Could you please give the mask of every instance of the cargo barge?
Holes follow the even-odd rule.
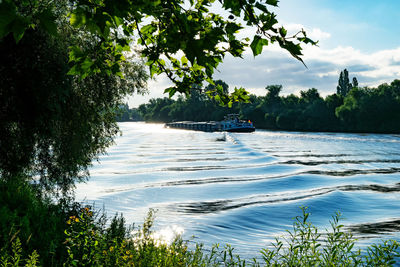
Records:
[[[165,123],[165,127],[170,128],[183,129],[200,131],[211,132],[219,131],[236,132],[254,132],[255,128],[253,124],[250,120],[246,121],[247,120],[240,120],[238,114],[228,114],[223,121],[217,122],[218,121],[201,122],[185,121]]]

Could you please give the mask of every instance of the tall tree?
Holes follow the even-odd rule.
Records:
[[[349,76],[347,69],[343,69],[345,70],[341,72],[340,75],[338,82],[337,90],[337,94],[342,96],[345,97],[353,87],[358,87],[358,81],[356,77],[353,77],[353,83],[350,83]]]
[[[345,70],[340,73],[339,81],[338,79],[337,94],[339,95],[346,96],[352,87],[352,86],[349,81],[348,73],[347,69],[343,69]]]
[[[356,77],[353,77],[353,81],[352,86],[354,87],[358,87],[358,81]]]
[[[282,85],[269,85],[265,88],[268,92],[266,96],[266,97],[270,99],[278,98],[280,93],[282,90]]]
[[[83,180],[88,177],[87,168],[98,154],[104,152],[106,147],[112,144],[113,138],[118,131],[115,121],[115,110],[122,102],[125,95],[140,90],[145,86],[147,75],[142,64],[129,60],[124,61],[120,66],[126,78],[104,73],[97,73],[82,79],[67,74],[70,68],[68,50],[69,46],[77,44],[89,50],[96,49],[90,37],[71,28],[67,20],[60,19],[57,23],[57,37],[38,27],[34,29],[29,28],[24,33],[24,37],[16,44],[14,35],[7,35],[0,40],[0,179],[16,179],[16,177],[38,177],[40,186],[48,192],[60,192],[67,193],[73,186],[75,181]],[[30,10],[19,6],[20,14],[28,16]],[[53,1],[47,1],[47,8],[58,8]],[[68,9],[58,9],[59,14],[63,12],[65,19]]]

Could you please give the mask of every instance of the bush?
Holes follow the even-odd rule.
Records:
[[[6,182],[0,180],[0,212],[1,216],[0,225],[0,254],[13,254],[12,250],[16,243],[17,237],[20,241],[21,257],[28,257],[30,253],[36,250],[44,264],[44,259],[49,263],[55,263],[60,258],[64,257],[65,253],[62,243],[65,241],[64,231],[68,214],[72,209],[65,204],[55,204],[49,199],[40,195],[33,189],[31,185],[25,183],[22,178],[18,178]]]

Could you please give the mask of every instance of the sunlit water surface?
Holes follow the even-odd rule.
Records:
[[[182,232],[184,238],[203,243],[208,247],[215,243],[228,243],[235,247],[235,251],[246,257],[256,256],[258,250],[270,244],[273,238],[285,235],[285,230],[291,228],[294,217],[301,214],[300,206],[308,206],[311,213],[310,220],[322,230],[329,227],[329,219],[337,210],[343,214],[342,222],[359,240],[358,246],[362,246],[388,238],[400,239],[400,135],[322,133],[276,132],[258,130],[253,133],[211,133],[183,130],[165,129],[162,124],[121,123],[122,136],[116,138],[116,144],[108,149],[108,154],[100,157],[91,169],[91,178],[87,183],[78,185],[77,199],[92,203],[99,207],[104,206],[109,215],[121,211],[129,223],[141,224],[149,208],[157,209],[156,228],[162,232],[167,230]]]

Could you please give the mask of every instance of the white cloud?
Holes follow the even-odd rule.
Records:
[[[263,89],[270,84],[283,84],[283,94],[298,93],[303,90],[316,87],[323,96],[335,92],[340,71],[346,68],[349,70],[351,78],[356,76],[361,86],[376,86],[385,82],[390,82],[400,77],[400,48],[383,50],[372,53],[367,53],[350,46],[339,46],[329,49],[322,42],[319,46],[305,46],[303,59],[308,68],[305,68],[303,64],[292,57],[288,52],[284,51],[276,44],[265,47],[262,54],[254,58],[250,49],[245,50],[243,59],[227,56],[216,72],[214,79],[222,79],[230,85],[231,90],[235,87],[243,87],[258,95],[263,95],[267,92]],[[132,107],[147,102],[150,98],[168,96],[162,93],[166,87],[171,86],[171,82],[164,76],[159,76],[156,81],[149,81],[149,87],[150,95],[144,96],[135,96],[128,101]],[[317,40],[329,39],[332,35],[318,28],[306,29],[310,38]],[[293,34],[300,29],[305,28],[300,24],[288,24],[284,26],[288,29],[289,34]]]
[[[308,67],[307,69],[298,61],[293,58],[287,53],[277,46],[268,46],[261,55],[254,59],[250,53],[246,53],[244,60],[227,57],[221,67],[217,77],[225,81],[232,86],[243,86],[253,93],[265,95],[265,86],[272,84],[280,84],[284,85],[283,94],[297,93],[301,90],[305,90],[313,87],[318,89],[322,95],[331,94],[335,92],[339,74],[344,68],[348,69],[351,77],[357,76],[360,86],[376,86],[385,82],[390,82],[400,77],[400,47],[395,49],[378,51],[378,52],[368,54],[352,47],[345,47],[339,46],[332,49],[328,49],[323,47],[309,46],[304,49],[304,60]]]
[[[147,103],[151,98],[168,97],[168,94],[164,94],[164,90],[169,87],[172,86],[172,82],[165,76],[167,75],[161,75],[153,79],[152,79],[148,81],[148,85],[149,93],[144,95],[140,95],[136,94],[127,98],[127,101],[130,107],[138,107],[140,104]]]
[[[318,28],[313,28],[312,31],[308,33],[309,37],[314,40],[322,40],[329,39],[331,36],[331,34],[323,31],[322,30]]]
[[[350,72],[352,66],[364,66],[359,70],[353,70],[353,74],[363,75],[362,76],[379,80],[386,79],[394,79],[400,76],[400,47],[395,49],[378,51],[378,52],[367,54],[351,47],[340,47],[330,50],[326,50],[316,47],[306,48],[304,53],[305,55],[304,59],[307,61],[310,60],[318,60],[331,63],[340,68],[349,68]]]
[[[331,36],[331,34],[322,30],[319,28],[313,28],[311,29],[301,24],[298,24],[291,23],[287,24],[283,24],[283,26],[287,29],[288,33],[288,36],[296,34],[298,32],[303,29],[306,31],[308,37],[314,40],[325,40],[330,38]]]

